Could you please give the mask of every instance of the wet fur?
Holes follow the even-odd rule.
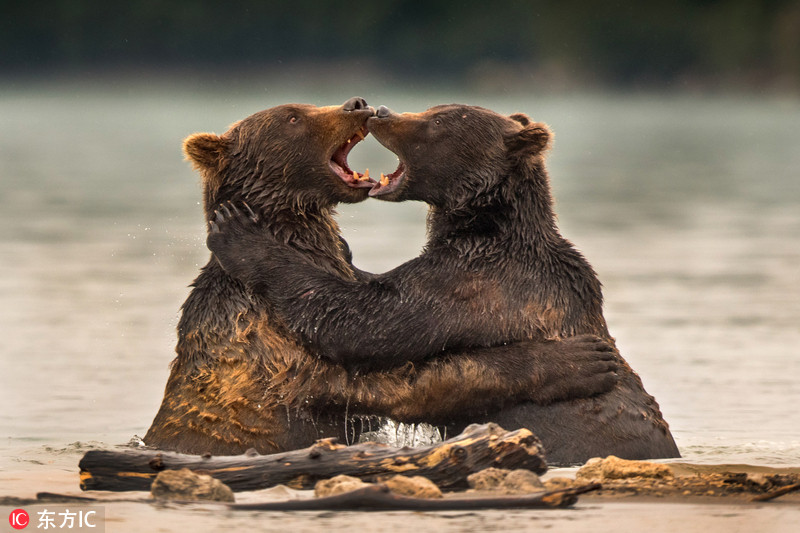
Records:
[[[457,401],[462,409],[478,414],[527,397],[550,402],[562,392],[543,385],[561,371],[556,364],[550,373],[531,371],[536,359],[521,356],[540,344],[543,360],[576,357],[584,361],[596,351],[608,354],[609,347],[595,338],[576,343],[524,343],[508,349],[507,365],[497,365],[481,349],[454,358],[444,358],[418,371],[412,365],[359,375],[312,353],[270,301],[230,276],[212,256],[192,285],[192,291],[182,307],[176,351],[161,406],[144,439],[149,446],[189,453],[236,454],[252,448],[264,454],[308,446],[318,438],[334,436],[346,441],[346,416],[357,413],[393,416],[400,419],[420,419]],[[365,200],[367,190],[347,188],[327,167],[326,150],[344,143],[371,114],[371,110],[348,111],[340,107],[320,108],[288,104],[260,112],[236,124],[222,136],[206,133],[191,135],[183,145],[186,155],[203,177],[204,205],[208,221],[214,217],[214,208],[222,202],[247,202],[263,216],[260,231],[287,246],[320,272],[348,281],[368,281],[368,276],[352,267],[349,251],[332,216],[335,203]],[[586,370],[586,380],[575,380],[575,394],[589,395],[613,387],[613,362]],[[463,388],[464,379],[471,379],[480,395],[473,395]]]
[[[385,274],[366,280],[353,280],[319,270],[305,258],[274,241],[264,242],[255,227],[231,226],[209,244],[228,270],[256,293],[267,296],[310,349],[351,368],[376,371],[392,368],[405,362],[430,360],[447,351],[496,346],[516,341],[558,339],[581,334],[598,335],[612,343],[603,315],[601,285],[587,260],[558,232],[544,155],[551,138],[549,127],[519,114],[507,118],[481,108],[454,105],[437,107],[420,114],[391,115],[369,119],[370,130],[382,144],[396,153],[406,165],[406,179],[384,200],[421,200],[430,204],[428,244],[421,256]],[[590,398],[576,398],[545,405],[522,401],[479,417],[459,410],[457,405],[441,419],[429,414],[419,420],[446,424],[456,432],[466,423],[491,420],[508,429],[529,427],[543,440],[551,463],[579,463],[595,456],[615,455],[632,459],[676,457],[679,453],[654,398],[645,392],[639,377],[620,357],[620,382],[610,393]],[[506,364],[500,351],[495,359],[499,368]],[[249,252],[256,245],[269,254]]]

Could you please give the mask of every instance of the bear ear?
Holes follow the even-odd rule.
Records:
[[[524,126],[521,130],[514,132],[507,136],[506,141],[506,145],[510,154],[518,157],[539,155],[547,150],[550,146],[552,138],[552,133],[549,127],[545,123],[531,122],[525,115],[517,114],[510,117]]]
[[[212,133],[196,133],[188,137],[184,140],[183,149],[186,158],[192,162],[195,167],[201,170],[214,169],[220,169],[224,164],[229,143],[228,140]]]
[[[530,124],[530,119],[524,114],[520,113],[516,113],[509,116],[509,118],[518,122],[524,126],[526,126]]]

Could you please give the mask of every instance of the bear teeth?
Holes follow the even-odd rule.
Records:
[[[383,186],[387,186],[389,183],[389,178],[382,173],[381,174],[380,185]]]
[[[369,181],[370,179],[369,173],[369,169],[366,169],[364,174],[360,174],[356,171],[352,171],[352,175],[354,180],[361,181]]]

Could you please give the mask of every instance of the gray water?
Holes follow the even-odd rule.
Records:
[[[271,105],[296,101],[328,106],[356,94],[399,111],[418,111],[440,102],[463,101],[508,113],[521,111],[550,124],[557,135],[550,166],[562,232],[584,252],[604,282],[607,320],[622,352],[658,400],[685,458],[696,462],[800,465],[800,149],[800,102],[781,99],[595,95],[535,96],[523,93],[492,94],[419,86],[404,94],[389,87],[343,84],[321,87],[258,83],[208,88],[190,79],[170,83],[127,79],[0,85],[0,268],[0,469],[52,462],[55,456],[93,446],[115,446],[145,432],[159,405],[173,352],[178,310],[199,267],[207,260],[198,178],[180,155],[181,139],[194,131],[224,131],[230,123]],[[425,207],[417,203],[397,205],[371,201],[341,208],[339,219],[359,267],[381,272],[417,255],[424,240]],[[352,168],[393,171],[396,159],[370,138],[350,155]]]

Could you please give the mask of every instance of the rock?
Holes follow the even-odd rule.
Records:
[[[759,473],[755,473],[753,474],[747,474],[746,479],[747,485],[766,491],[770,488],[772,484],[765,474]]]
[[[509,474],[510,470],[490,467],[468,476],[467,479],[470,488],[477,490],[493,490],[498,488],[502,483],[507,475]]]
[[[331,496],[348,492],[362,488],[369,485],[359,478],[343,475],[337,475],[335,477],[317,482],[314,488],[315,497],[324,497]]]
[[[499,488],[506,494],[525,494],[541,492],[545,491],[545,487],[539,478],[534,472],[524,469],[518,469],[508,473]]]
[[[164,470],[157,475],[151,486],[151,494],[155,499],[166,500],[204,500],[230,502],[234,502],[234,496],[232,490],[222,482],[210,476],[196,473],[188,469]]]
[[[545,490],[544,486],[539,478],[534,472],[524,469],[519,469],[512,471],[504,469],[488,468],[467,477],[467,480],[470,487],[475,490],[492,491],[497,491],[507,494],[526,494],[530,493],[541,492]]]
[[[599,458],[593,458],[577,471],[576,479],[599,482],[611,480],[618,480],[632,478],[670,479],[674,477],[672,470],[669,466],[657,463],[642,461],[625,460],[614,456],[609,456],[603,459]]]
[[[382,482],[389,487],[390,491],[396,494],[410,497],[434,499],[443,497],[440,489],[433,482],[426,478],[421,476],[416,476],[410,477],[398,475]]]

